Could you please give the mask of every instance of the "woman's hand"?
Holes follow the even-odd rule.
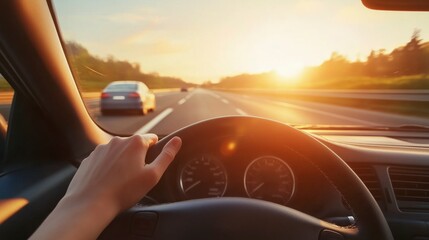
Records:
[[[153,188],[173,159],[175,155],[180,148],[181,142],[179,138],[173,138],[164,148],[162,152],[152,164],[145,164],[145,158],[148,148],[158,141],[157,135],[148,134],[146,135],[137,135],[127,138],[114,137],[108,144],[99,146],[92,152],[90,156],[83,161],[79,169],[70,184],[65,197],[78,198],[79,200],[94,201],[107,203],[118,212],[129,208],[145,196],[148,191]]]
[[[108,144],[98,146],[82,163],[70,184],[65,196],[32,237],[34,239],[95,239],[117,214],[131,207],[146,195],[149,190],[155,186],[181,147],[181,139],[177,137],[170,140],[156,159],[150,164],[145,164],[145,159],[148,148],[159,140],[157,136],[152,134],[138,135],[127,138],[114,137]]]

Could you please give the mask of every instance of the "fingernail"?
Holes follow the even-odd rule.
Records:
[[[182,142],[181,138],[176,136],[172,138],[171,142],[173,146],[174,146],[176,150],[179,150],[181,148]]]

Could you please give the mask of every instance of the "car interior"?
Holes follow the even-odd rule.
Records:
[[[167,142],[175,136],[182,137],[183,147],[158,184],[134,207],[121,214],[104,230],[98,239],[401,239],[420,240],[429,239],[429,130],[428,126],[376,127],[349,126],[344,128],[292,126],[276,120],[253,116],[230,115],[195,122],[160,137],[160,141],[149,149],[146,162],[153,161]],[[130,134],[114,133],[102,127],[91,117],[75,79],[76,75],[71,68],[53,3],[48,0],[6,0],[0,2],[0,72],[13,89],[14,93],[7,122],[1,121],[0,129],[0,239],[28,239],[62,198],[81,161],[89,155],[97,145],[108,143],[115,135],[126,136]],[[364,5],[377,9],[428,11],[429,1],[392,1],[364,0]],[[187,88],[181,94],[190,94],[197,90]],[[265,182],[260,182],[259,175],[269,176]],[[194,176],[205,179],[204,183],[195,180]]]

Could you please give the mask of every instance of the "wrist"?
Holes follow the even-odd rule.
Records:
[[[89,217],[100,220],[108,221],[110,222],[120,211],[118,207],[110,202],[111,198],[105,197],[106,198],[98,197],[92,197],[90,193],[85,196],[74,194],[66,194],[60,201],[55,209],[59,208],[62,210],[64,209],[76,212],[75,214],[85,214]]]
[[[53,213],[56,214],[58,213],[62,218],[66,218],[67,228],[72,229],[75,238],[77,233],[78,235],[85,236],[83,239],[96,239],[104,229],[116,216],[119,212],[115,205],[102,199],[109,199],[99,197],[95,198],[88,196],[84,197],[82,196],[66,195],[59,202]],[[80,233],[75,232],[76,229],[80,229]]]

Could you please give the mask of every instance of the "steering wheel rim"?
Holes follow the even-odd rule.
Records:
[[[147,162],[150,163],[159,154],[163,147],[172,137],[177,136],[181,137],[183,142],[182,148],[191,147],[194,141],[201,141],[201,137],[208,139],[215,137],[222,133],[234,134],[253,138],[257,141],[267,134],[271,142],[280,142],[297,153],[310,164],[318,168],[343,196],[353,210],[356,220],[356,225],[352,228],[342,228],[284,206],[257,200],[240,198],[200,199],[161,205],[157,205],[138,209],[132,209],[114,221],[111,225],[128,223],[133,224],[128,218],[137,216],[136,213],[143,212],[156,214],[156,221],[153,231],[148,235],[154,239],[209,239],[206,231],[211,231],[211,239],[236,239],[237,237],[249,239],[259,239],[264,236],[273,239],[279,238],[297,239],[393,239],[390,229],[377,203],[365,185],[343,160],[326,146],[311,135],[279,122],[256,117],[235,116],[217,118],[199,122],[179,130],[162,139],[148,151]],[[260,235],[267,233],[267,229],[258,229],[258,222],[254,222],[255,218],[273,221],[270,225],[270,235]],[[239,220],[247,229],[241,232],[226,223],[234,224]],[[107,236],[113,234],[114,227],[108,227],[102,235]],[[213,226],[220,223],[221,218],[221,213],[224,223],[218,228]],[[186,223],[190,221],[194,223],[193,228]],[[197,227],[202,231],[194,231]],[[203,214],[205,219],[200,219]],[[267,219],[266,215],[272,217]],[[200,235],[206,233],[205,237]]]

